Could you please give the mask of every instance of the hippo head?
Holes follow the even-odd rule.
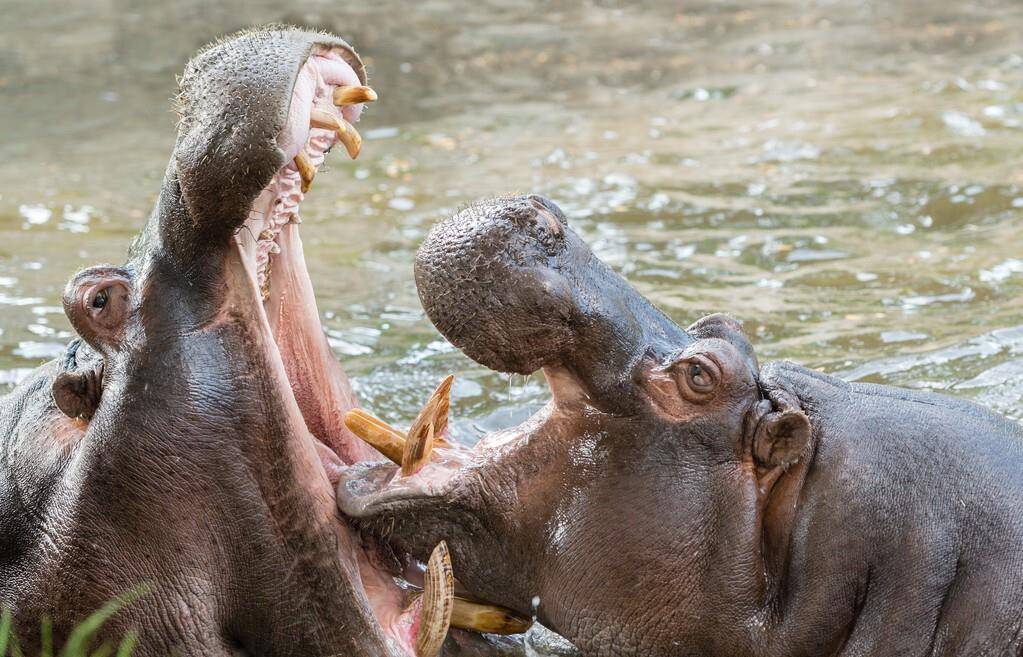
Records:
[[[44,366],[0,402],[0,605],[13,613],[18,634],[30,644],[46,617],[59,638],[111,599],[144,586],[146,591],[106,625],[111,637],[138,630],[138,654],[436,655],[444,638],[451,589],[442,545],[425,578],[425,594],[401,586],[377,565],[376,552],[358,542],[336,509],[334,486],[338,469],[375,453],[345,429],[342,416],[355,403],[348,382],[332,355],[321,327],[299,235],[301,204],[326,153],[339,143],[354,158],[361,142],[353,126],[364,102],[376,99],[359,58],[349,45],[332,36],[286,29],[246,32],[207,49],[190,62],[180,82],[178,135],[157,205],[123,266],[91,267],[71,278],[64,297],[65,310],[78,335],[63,358]]]
[[[729,644],[728,619],[747,619],[743,607],[765,598],[784,567],[786,529],[811,443],[808,419],[792,396],[761,381],[753,349],[736,321],[721,315],[707,316],[684,331],[602,263],[569,227],[561,209],[543,198],[532,196],[480,202],[435,227],[418,252],[415,271],[420,297],[431,320],[446,338],[478,362],[498,371],[526,374],[542,369],[551,389],[552,401],[520,426],[485,436],[472,451],[442,446],[414,473],[390,464],[360,463],[345,470],[338,489],[338,505],[370,536],[385,539],[395,554],[423,559],[440,539],[450,545],[455,575],[473,593],[524,614],[530,612],[589,654],[712,654],[700,647]]]

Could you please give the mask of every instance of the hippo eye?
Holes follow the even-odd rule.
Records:
[[[692,363],[690,367],[690,377],[695,383],[702,384],[708,378],[704,376],[704,371],[700,364],[696,363]]]
[[[107,288],[104,288],[97,293],[93,298],[91,304],[92,308],[99,310],[104,308],[107,304],[109,297],[109,293]]]
[[[694,402],[704,401],[712,395],[720,378],[720,369],[714,361],[703,355],[696,355],[686,365],[684,374],[678,382],[680,392],[685,399]]]

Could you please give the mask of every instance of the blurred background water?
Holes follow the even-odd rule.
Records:
[[[121,260],[152,205],[174,140],[174,77],[195,50],[219,35],[274,20],[326,29],[346,37],[366,59],[380,99],[358,124],[366,143],[356,163],[334,152],[303,207],[306,252],[329,338],[368,407],[392,421],[408,423],[440,377],[455,372],[454,413],[464,437],[523,418],[547,397],[541,376],[508,378],[478,367],[444,342],[420,310],[410,271],[415,248],[432,224],[480,196],[530,192],[546,194],[567,210],[573,226],[607,262],[683,325],[709,312],[724,311],[742,319],[763,360],[785,358],[850,379],[937,390],[979,401],[1013,417],[1023,417],[1023,87],[1023,5],[1013,0],[954,3],[916,1],[586,2],[326,2],[87,0],[76,2],[5,0],[0,28],[0,392],[63,349],[71,334],[59,303],[63,285],[79,267]]]

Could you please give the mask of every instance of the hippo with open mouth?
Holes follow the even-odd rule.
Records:
[[[683,331],[590,252],[554,204],[534,195],[478,203],[432,229],[417,255],[415,273],[422,303],[439,332],[473,359],[497,371],[527,374],[542,369],[551,388],[552,401],[520,426],[488,435],[471,451],[442,441],[446,419],[432,402],[407,435],[358,410],[349,414],[349,426],[400,464],[362,462],[343,469],[337,502],[364,534],[386,542],[397,558],[426,558],[441,539],[450,547],[455,575],[475,594],[523,614],[531,611],[588,655],[820,656],[825,655],[1023,655],[1023,433],[1018,425],[972,403],[940,395],[840,380],[785,362],[760,365],[738,323],[722,315],[707,316]]]
[[[439,541],[413,583],[391,577],[372,546],[364,546],[336,511],[335,484],[341,467],[377,454],[345,429],[343,415],[356,404],[348,382],[327,346],[299,237],[300,205],[328,151],[339,144],[354,158],[362,145],[354,126],[364,103],[374,100],[360,57],[338,37],[281,28],[244,33],[208,48],[189,63],[180,82],[178,136],[157,205],[123,266],[94,266],[76,275],[65,289],[64,308],[78,336],[62,359],[46,364],[0,401],[0,608],[12,613],[17,635],[28,653],[40,647],[40,624],[49,618],[56,641],[69,637],[75,625],[112,599],[132,591],[139,594],[108,622],[100,639],[115,640],[137,630],[137,655],[345,655],[434,657],[438,654],[499,654],[522,649],[517,642],[447,629],[451,626],[500,632],[522,631],[522,622],[483,602],[456,598],[446,547]]]

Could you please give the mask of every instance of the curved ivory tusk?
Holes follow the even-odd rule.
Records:
[[[356,159],[360,154],[362,142],[362,137],[352,125],[343,119],[339,119],[340,127],[337,131],[338,138],[344,145],[349,155],[352,159]]]
[[[317,170],[310,160],[308,156],[304,151],[300,151],[294,158],[295,165],[301,177],[301,190],[303,194],[308,192]]]
[[[310,111],[310,126],[316,128],[330,130],[335,132],[341,128],[341,124],[335,115],[328,111],[314,107]]]
[[[454,579],[450,556],[446,543],[442,540],[435,548],[428,562],[424,578],[424,588],[419,626],[416,638],[416,657],[436,657],[439,653],[450,626],[453,607]]]
[[[523,633],[532,625],[531,621],[507,609],[494,605],[470,601],[456,597],[454,601],[451,619],[451,626],[456,628],[486,633],[506,635]]]
[[[454,376],[449,375],[444,378],[418,415],[409,430],[402,458],[402,475],[407,476],[412,475],[428,462],[435,443],[435,437],[447,429],[450,404],[450,392]]]
[[[358,437],[369,444],[394,463],[401,465],[403,452],[405,448],[406,438],[405,434],[360,409],[351,409],[346,415],[344,421],[347,428]]]
[[[367,86],[344,86],[335,88],[333,92],[333,103],[338,106],[343,106],[376,101],[378,97],[377,93],[371,88]]]
[[[451,445],[442,435],[447,428],[450,405],[450,392],[454,377],[450,375],[443,379],[422,409],[407,434],[360,409],[353,409],[347,412],[344,419],[346,427],[355,435],[372,446],[392,462],[403,466],[403,474],[411,474],[417,471],[429,460],[432,447],[450,447]],[[407,472],[404,466],[407,457],[410,467]]]

